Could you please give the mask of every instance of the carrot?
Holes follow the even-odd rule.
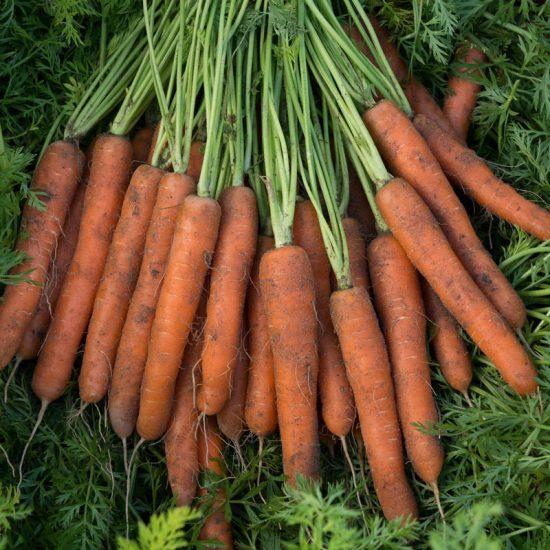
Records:
[[[35,208],[28,203],[24,209],[16,249],[26,257],[25,261],[10,271],[11,276],[26,274],[28,281],[6,287],[0,309],[0,370],[6,367],[16,352],[37,308],[57,242],[84,166],[82,155],[75,142],[65,141],[56,141],[48,146],[36,169],[31,188],[38,193],[41,201],[45,203],[45,209]]]
[[[407,454],[417,475],[432,487],[439,507],[438,488],[437,481],[443,467],[444,453],[438,438],[421,432],[413,423],[434,425],[439,421],[431,383],[426,344],[426,321],[419,278],[416,271],[398,242],[390,233],[381,233],[370,244],[367,251],[369,269],[371,276],[375,307],[381,322],[382,329],[388,349],[399,417],[403,433]]]
[[[198,393],[197,408],[208,415],[219,413],[229,397],[231,375],[236,363],[239,344],[239,334],[250,271],[254,258],[258,227],[258,219],[255,195],[250,188],[239,186],[225,189],[220,196],[221,216],[220,230],[213,262],[205,328],[205,340],[202,355],[202,365],[203,381]]]
[[[92,312],[94,299],[107,257],[112,235],[121,207],[125,190],[128,184],[132,157],[131,143],[125,138],[113,135],[101,135],[95,146],[77,245],[54,312],[51,325],[34,373],[32,384],[33,391],[41,399],[43,407],[63,394],[71,375],[72,367],[83,335]]]
[[[312,269],[306,252],[300,247],[288,245],[265,252],[260,263],[260,281],[262,297],[268,323],[273,354],[278,420],[282,444],[284,471],[292,485],[298,474],[306,477],[318,478],[320,465],[317,415],[316,406],[318,367],[317,344],[317,326],[314,308],[315,300],[315,290]]]
[[[340,344],[355,399],[361,427],[361,432],[366,448],[368,460],[375,488],[384,515],[387,519],[417,517],[418,513],[414,496],[405,474],[401,435],[395,401],[389,362],[382,334],[366,289],[359,287],[332,292],[330,301],[331,315]]]
[[[166,173],[159,182],[157,196],[146,238],[140,272],[134,293],[131,300],[122,332],[114,365],[109,400],[109,418],[114,431],[123,439],[129,437],[134,430],[138,414],[140,389],[147,356],[148,346],[152,323],[171,245],[179,206],[185,197],[194,190],[194,184],[190,178],[174,173]]]
[[[152,164],[152,162],[155,150],[159,136],[160,130],[160,122],[158,122],[155,126],[153,130],[153,134],[152,134],[150,146],[146,160],[147,165],[148,164]]]
[[[355,171],[350,163],[348,168],[349,172],[349,195],[348,214],[351,218],[355,218],[360,225],[359,229],[361,231],[364,249],[364,241],[372,239],[376,234],[375,221],[363,188]]]
[[[340,438],[346,436],[350,430],[355,417],[355,410],[352,391],[348,381],[342,357],[338,345],[338,341],[331,322],[329,305],[331,289],[330,284],[330,266],[316,212],[311,200],[296,203],[293,229],[294,235],[294,243],[305,250],[309,258],[313,272],[315,288],[315,301],[319,335],[319,370],[318,379],[322,418],[329,431]]]
[[[219,204],[211,198],[187,195],[179,208],[173,240],[151,330],[147,360],[144,368],[137,425],[137,431],[143,439],[150,440],[161,437],[168,427],[171,416],[175,385],[186,342],[199,302],[205,279],[216,244],[221,213]]]
[[[368,290],[370,285],[366,257],[366,247],[365,240],[362,234],[360,224],[356,219],[350,218],[343,218],[342,223],[347,241],[352,284],[355,287],[362,287]]]
[[[223,442],[218,431],[215,419],[211,417],[204,417],[204,423],[198,437],[198,454],[200,467],[205,472],[211,472],[219,477],[223,476]],[[226,519],[223,508],[226,498],[223,485],[215,489],[216,495],[213,505],[213,511],[206,519],[199,536],[200,540],[216,540],[226,549],[233,549],[233,539],[230,525]],[[202,496],[207,495],[210,490],[206,487],[202,487],[198,493]],[[209,545],[204,548],[214,548]],[[220,486],[221,480],[216,483]]]
[[[523,197],[509,185],[505,183],[493,174],[489,167],[474,152],[451,135],[447,133],[434,122],[423,116],[417,116],[414,120],[415,127],[422,135],[445,172],[465,190],[474,200],[494,214],[507,221],[518,226],[524,231],[533,235],[542,241],[550,238],[550,212]]]
[[[427,315],[434,327],[434,332],[431,342],[443,376],[452,388],[462,393],[469,405],[470,401],[468,390],[473,376],[471,363],[467,347],[460,333],[458,324],[445,308],[429,284],[423,278],[422,285],[423,297]]]
[[[413,264],[427,280],[439,297],[444,305],[463,327],[480,349],[493,363],[507,383],[521,395],[533,394],[538,388],[536,380],[537,372],[513,331],[498,313],[469,275],[454,252],[433,215],[417,193],[405,180],[397,178],[387,183],[377,192],[376,201],[385,220]]]
[[[453,128],[456,135],[458,136],[465,142],[466,140],[473,110],[475,106],[477,95],[482,87],[478,84],[470,79],[466,79],[461,75],[467,75],[479,76],[479,69],[474,65],[478,65],[486,61],[486,57],[484,53],[470,44],[467,44],[458,55],[459,59],[462,63],[475,66],[473,67],[467,67],[459,68],[458,73],[462,76],[450,76],[448,83],[450,94],[445,97],[443,104],[443,112]]]
[[[251,274],[251,282],[247,291],[246,314],[248,329],[248,353],[250,358],[248,383],[245,410],[245,420],[249,429],[261,439],[275,431],[277,427],[277,417],[274,374],[273,367],[273,355],[270,342],[267,322],[260,290],[259,272],[260,260],[264,253],[273,248],[274,244],[274,238],[259,235],[255,260]]]
[[[80,397],[84,402],[93,403],[100,401],[106,395],[111,379],[112,367],[115,361],[117,349],[130,301],[140,269],[147,229],[151,218],[159,181],[163,175],[163,171],[143,163],[134,172],[125,195],[119,220],[113,235],[101,282],[98,288],[89,325],[79,382]]]
[[[526,318],[526,311],[522,301],[481,243],[469,219],[467,212],[453,190],[427,145],[406,116],[389,101],[382,101],[364,114],[364,120],[383,157],[392,173],[403,178],[412,185],[432,211],[457,255],[480,288],[506,320],[514,327],[522,327]]]
[[[204,158],[204,152],[205,144],[200,141],[194,141],[191,146],[189,160],[186,173],[191,177],[198,181],[201,171]]]
[[[153,145],[152,141],[155,129],[149,127],[145,127],[138,130],[132,140],[133,160],[134,170],[139,165],[147,162],[150,150]]]

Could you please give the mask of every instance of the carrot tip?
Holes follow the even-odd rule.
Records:
[[[465,401],[467,402],[468,406],[473,408],[473,404],[467,390],[465,390],[461,392],[464,397]]]
[[[6,403],[7,405],[8,399],[8,390],[9,386],[13,379],[20,365],[23,360],[23,358],[19,356],[16,356],[14,366],[5,384],[4,391],[4,403]]]
[[[429,484],[432,489],[438,510],[443,522],[445,522],[445,516],[444,511],[441,504],[440,498],[440,494],[438,486],[437,481],[434,481]]]

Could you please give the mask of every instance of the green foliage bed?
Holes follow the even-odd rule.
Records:
[[[338,445],[333,454],[323,449],[323,484],[281,493],[280,442],[274,437],[268,442],[259,473],[258,444],[252,438],[243,443],[243,461],[231,449],[226,456],[229,474],[224,481],[231,505],[227,509],[239,548],[374,548],[429,547],[435,549],[550,548],[550,242],[538,242],[468,203],[485,242],[528,306],[528,322],[522,334],[540,371],[540,398],[520,399],[505,387],[494,368],[475,353],[476,374],[472,390],[473,408],[447,386],[434,364],[433,379],[442,421],[436,428],[446,449],[446,463],[440,482],[446,524],[439,518],[430,489],[415,479],[423,521],[403,527],[381,520],[366,468],[366,491],[357,454],[353,448],[357,487]],[[121,443],[109,428],[104,404],[81,412],[74,386],[61,401],[52,404],[27,454],[20,489],[17,464],[36,417],[39,404],[29,388],[33,364],[24,364],[3,396],[9,368],[0,376],[0,547],[89,548],[180,548],[195,545],[207,501],[197,513],[174,508],[166,478],[162,442],[145,446],[136,453],[128,509],[130,542],[126,540],[125,505],[126,482]],[[483,90],[475,113],[471,144],[505,179],[529,196],[550,205],[550,3],[529,0],[507,1],[439,0],[411,1],[373,0],[367,3],[387,26],[416,73],[438,98],[443,94],[454,48],[465,35],[484,47],[489,59],[483,78]],[[22,202],[28,198],[28,188],[34,165],[45,141],[58,137],[92,70],[104,59],[106,42],[139,6],[130,0],[52,0],[47,2],[4,0],[0,13],[0,283],[12,283],[7,270],[19,260],[12,252]]]

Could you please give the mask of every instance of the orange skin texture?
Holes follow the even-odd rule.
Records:
[[[73,365],[81,341],[91,316],[95,297],[107,258],[112,237],[120,212],[125,192],[129,182],[132,157],[132,150],[130,141],[122,137],[106,134],[99,137],[95,145],[77,245],[58,300],[54,312],[50,328],[35,369],[32,384],[33,392],[44,402],[50,402],[62,396],[70,379]]]
[[[278,420],[281,435],[284,472],[290,484],[295,484],[297,475],[317,479],[320,471],[320,456],[317,411],[318,345],[318,332],[315,308],[315,286],[312,268],[305,250],[297,246],[288,245],[265,252],[260,263],[260,279],[261,291],[267,318],[273,353]]]
[[[457,255],[477,284],[501,314],[513,327],[518,328],[525,324],[526,312],[524,304],[511,285],[482,244],[471,223],[467,213],[428,146],[405,115],[389,101],[381,101],[373,108],[364,113],[365,122],[390,171],[395,175],[404,178],[419,194],[432,211]]]
[[[475,152],[447,133],[434,122],[425,117],[417,116],[414,120],[414,125],[424,138],[443,169],[456,184],[461,186],[468,195],[474,200],[494,214],[510,223],[517,225],[523,230],[541,240],[550,239],[550,212],[525,198],[512,187],[496,177],[482,159],[477,156]]]
[[[221,477],[223,473],[223,441],[217,428],[215,417],[206,417],[200,423],[201,429],[198,436],[198,449],[199,463],[202,471],[210,471]],[[216,540],[222,543],[224,549],[229,550],[233,548],[233,539],[230,525],[225,518],[223,508],[226,498],[224,489],[222,485],[218,488],[201,487],[199,493],[202,497],[212,490],[217,491],[212,513],[207,518],[202,528],[199,536],[199,540]],[[204,546],[209,549],[214,547]]]
[[[248,340],[249,370],[245,412],[245,419],[248,429],[261,438],[273,433],[277,427],[277,417],[275,383],[273,367],[273,357],[267,321],[260,290],[259,271],[260,261],[263,254],[274,247],[274,238],[260,235],[258,239],[255,261],[251,273],[251,281],[248,288],[246,306],[246,315],[248,326]]]
[[[40,193],[40,199],[45,205],[43,212],[27,203],[24,207],[16,249],[24,254],[28,259],[10,271],[10,275],[17,275],[30,271],[26,277],[35,284],[25,283],[6,286],[0,308],[0,371],[7,366],[17,351],[39,303],[60,235],[84,166],[83,156],[75,143],[66,141],[56,141],[48,146],[34,173],[31,189]]]
[[[158,184],[157,196],[146,236],[141,266],[135,289],[131,299],[118,346],[109,396],[109,414],[112,428],[120,438],[128,438],[134,430],[138,415],[140,391],[144,368],[146,361],[152,324],[174,232],[178,208],[186,196],[193,192],[195,188],[194,182],[186,176],[174,173],[165,173]]]
[[[224,190],[219,199],[221,210],[221,224],[213,262],[207,311],[202,359],[203,382],[197,397],[197,408],[206,414],[211,415],[219,413],[229,398],[231,376],[236,364],[239,347],[240,335],[245,299],[256,248],[258,225],[258,218],[255,194],[249,187],[232,187]]]
[[[397,178],[388,183],[376,194],[376,202],[388,226],[407,254],[412,263],[426,279],[447,309],[457,320],[483,352],[493,363],[506,382],[520,395],[531,395],[539,388],[536,380],[537,372],[515,334],[471,278],[448,242],[435,218],[416,191],[404,180]]]
[[[79,380],[80,397],[85,403],[96,403],[106,395],[110,382],[119,342],[129,305],[136,283],[140,269],[147,231],[153,210],[159,182],[163,175],[163,171],[143,163],[134,172],[126,192],[119,219],[113,236],[103,274],[96,296],[87,334],[84,355]]]
[[[152,326],[147,359],[142,381],[137,429],[140,436],[147,440],[157,439],[163,435],[168,427],[172,412],[176,380],[187,340],[195,316],[217,241],[221,214],[218,202],[210,198],[188,195],[179,208],[173,240]]]
[[[427,315],[435,329],[431,343],[437,360],[445,379],[453,389],[466,394],[470,385],[473,375],[471,362],[468,350],[459,330],[459,326],[455,319],[451,316],[427,282],[423,279],[422,284],[423,296]]]
[[[481,86],[471,80],[466,79],[461,75],[480,75],[480,70],[474,66],[486,62],[486,55],[478,49],[468,44],[463,50],[459,52],[459,59],[461,62],[473,66],[471,67],[462,67],[458,69],[458,75],[454,75],[450,77],[448,82],[449,94],[445,97],[442,110],[457,135],[465,142],[467,137],[472,115]]]
[[[378,314],[389,354],[399,416],[403,433],[407,454],[417,475],[426,483],[433,483],[437,481],[444,463],[444,451],[437,436],[423,434],[412,423],[435,425],[439,420],[432,389],[426,343],[426,321],[419,278],[416,271],[398,242],[390,233],[382,233],[368,246],[368,263],[371,276],[375,307]]]
[[[204,156],[205,143],[198,141],[194,141],[191,145],[188,165],[186,173],[197,181],[200,177]]]
[[[344,290],[338,290],[332,293],[330,302],[331,314],[340,345],[355,398],[361,430],[361,434],[366,447],[367,457],[377,496],[386,519],[417,517],[418,511],[414,495],[405,474],[404,459],[398,415],[389,361],[384,340],[373,308],[366,289],[357,287]]]
[[[347,243],[351,275],[352,286],[357,287],[362,287],[368,290],[370,285],[366,257],[366,245],[365,240],[362,234],[361,227],[358,221],[352,218],[344,218],[342,221]]]
[[[156,129],[149,127],[145,127],[138,130],[132,139],[133,159],[134,159],[133,166],[134,170],[140,165],[147,162],[148,156],[152,145],[153,135]]]
[[[355,416],[355,409],[352,391],[347,378],[345,367],[331,320],[329,303],[331,291],[330,282],[330,274],[331,270],[316,212],[314,206],[310,201],[296,203],[293,230],[294,243],[305,250],[309,258],[314,276],[319,337],[319,371],[318,378],[319,394],[321,405],[321,415],[326,426],[331,433],[339,437],[345,437],[352,427]]]

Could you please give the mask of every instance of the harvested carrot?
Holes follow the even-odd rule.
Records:
[[[189,160],[186,173],[191,177],[198,181],[201,171],[204,158],[204,152],[205,144],[200,141],[194,141],[191,146],[190,151]]]
[[[270,342],[267,321],[260,291],[259,271],[260,261],[263,254],[274,247],[274,238],[259,235],[255,260],[251,274],[251,281],[247,292],[246,313],[248,328],[248,352],[250,359],[248,384],[245,411],[245,420],[248,427],[252,432],[262,439],[277,429],[277,417],[274,374],[273,367],[273,355]]]
[[[260,286],[270,334],[273,353],[278,421],[281,435],[284,471],[292,485],[298,475],[311,478],[318,478],[320,469],[319,438],[317,415],[317,379],[318,375],[317,328],[315,309],[315,291],[312,268],[306,253],[301,247],[287,245],[265,252],[260,263]]]
[[[255,195],[250,188],[239,186],[225,189],[220,196],[221,216],[220,229],[213,262],[206,322],[204,330],[205,338],[202,356],[202,365],[203,381],[198,394],[197,407],[206,414],[216,414],[220,412],[229,397],[231,375],[236,363],[239,344],[239,333],[242,320],[245,298],[256,247],[258,226],[258,219]]]
[[[154,129],[150,127],[145,127],[138,130],[132,139],[133,161],[133,169],[135,170],[139,165],[147,162],[147,161],[152,144]]]
[[[142,380],[137,431],[143,439],[150,440],[160,438],[167,429],[171,417],[175,385],[185,346],[196,312],[205,280],[215,248],[220,220],[220,206],[214,199],[194,195],[187,195],[179,208],[173,240],[152,326],[147,359]]]
[[[51,261],[55,254],[55,248],[84,166],[83,156],[75,142],[57,141],[48,146],[36,169],[31,188],[39,194],[40,199],[45,205],[44,209],[37,209],[28,204],[24,208],[16,249],[25,255],[27,259],[9,272],[13,276],[25,274],[29,282],[6,286],[0,310],[0,370],[7,366],[17,351],[27,328],[33,317],[42,294]]]
[[[364,442],[375,488],[384,515],[387,519],[417,517],[418,513],[414,495],[406,477],[400,429],[389,362],[383,337],[366,288],[354,287],[346,290],[338,290],[332,293],[330,303],[332,319],[340,344],[355,399]]]
[[[470,402],[468,391],[473,375],[471,362],[467,347],[460,333],[458,324],[445,308],[429,284],[424,279],[422,282],[424,302],[427,315],[434,327],[434,334],[431,342],[443,376],[452,388],[462,393],[469,404]]]
[[[437,436],[422,433],[413,423],[434,425],[439,421],[431,383],[426,344],[426,321],[419,278],[417,273],[400,244],[390,233],[381,233],[369,245],[367,253],[375,305],[381,324],[389,355],[399,416],[403,433],[407,454],[417,475],[432,487],[439,507],[439,494],[437,481],[444,463],[444,452]]]
[[[70,378],[73,365],[80,343],[91,315],[95,296],[107,257],[113,231],[121,209],[125,191],[129,181],[132,154],[131,143],[125,138],[113,135],[101,135],[95,146],[77,245],[54,312],[50,329],[36,366],[32,383],[33,390],[43,403],[49,403],[62,395]]]
[[[382,101],[364,114],[364,120],[383,157],[392,173],[403,178],[412,185],[432,211],[455,252],[480,288],[506,320],[514,327],[519,328],[525,323],[526,311],[523,302],[482,244],[477,235],[464,208],[427,145],[406,116],[394,105],[388,101]]]
[[[366,247],[365,240],[362,234],[360,224],[356,219],[350,218],[343,218],[342,223],[347,241],[352,284],[355,287],[361,287],[368,290],[370,285],[366,257]]]
[[[524,231],[533,235],[542,241],[550,238],[550,212],[525,198],[507,184],[494,175],[484,161],[452,135],[445,132],[438,124],[423,116],[417,116],[414,120],[415,127],[422,135],[445,172],[477,202],[499,217],[518,226]]]
[[[124,198],[120,216],[114,232],[101,282],[98,288],[88,329],[84,354],[79,380],[80,397],[84,402],[91,403],[98,402],[106,395],[110,382],[119,342],[129,305],[139,273],[147,231],[153,210],[159,181],[163,175],[163,171],[143,163],[134,172]]]
[[[216,493],[212,511],[206,519],[199,536],[200,540],[209,540],[216,541],[226,549],[233,549],[233,539],[230,525],[226,520],[223,508],[226,500],[225,492],[221,480],[216,483],[218,488],[201,487],[199,493],[202,497],[212,490]],[[198,437],[198,448],[199,464],[202,471],[211,472],[220,477],[223,475],[223,442],[216,425],[214,417],[204,417]],[[209,545],[204,548],[214,548]]]
[[[115,432],[123,439],[129,437],[134,430],[138,415],[140,390],[144,368],[146,361],[151,328],[176,222],[178,208],[185,197],[194,191],[194,183],[190,178],[174,173],[168,173],[163,176],[159,183],[156,201],[147,233],[142,263],[135,290],[132,297],[121,336],[114,366],[109,399],[109,415],[111,424]]]
[[[443,112],[450,123],[453,127],[455,134],[465,142],[466,140],[471,120],[471,116],[477,99],[477,95],[482,87],[471,79],[465,79],[462,75],[471,76],[475,76],[479,75],[479,68],[474,67],[487,61],[485,54],[477,48],[467,43],[462,50],[458,52],[458,56],[461,62],[473,66],[459,68],[458,72],[461,76],[454,75],[449,78],[448,85],[450,94],[445,97],[443,104]]]
[[[416,191],[404,180],[397,178],[387,183],[377,192],[376,201],[385,220],[413,264],[427,280],[439,297],[444,305],[463,327],[480,349],[493,363],[507,383],[521,395],[529,395],[537,391],[538,385],[536,381],[537,372],[523,347],[510,327],[501,317],[470,276],[452,249],[435,218]]]

